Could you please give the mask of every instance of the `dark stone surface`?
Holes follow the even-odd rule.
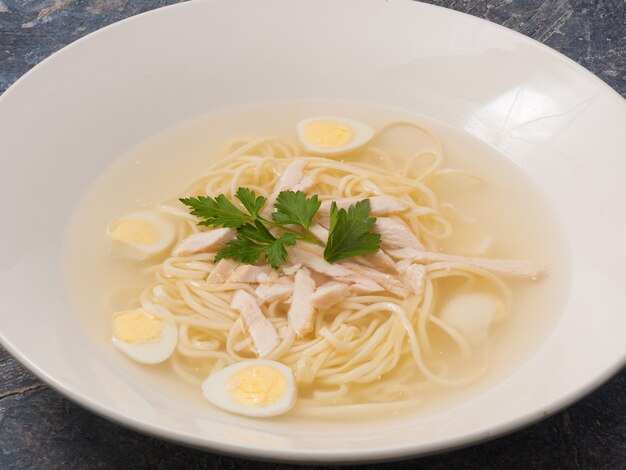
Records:
[[[206,469],[228,468],[288,469],[291,465],[253,462],[184,448],[127,430],[83,410],[48,388],[29,373],[0,347],[0,469]],[[626,469],[626,371],[623,371],[585,399],[550,418],[507,436],[479,445],[439,455],[384,465],[392,469],[566,469]],[[521,32],[563,53],[597,75],[622,95],[626,97],[626,0],[432,0],[427,2],[468,13]],[[178,2],[174,0],[127,1],[123,0],[0,0],[0,93],[29,69],[58,49],[90,32],[127,17],[155,8]],[[364,465],[360,468],[377,468],[373,465]]]
[[[592,72],[626,97],[626,1],[622,0],[499,0],[495,1],[473,0],[433,0],[424,2],[450,8],[488,20],[519,32],[555,49],[578,63]]]

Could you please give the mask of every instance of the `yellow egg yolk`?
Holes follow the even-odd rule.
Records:
[[[308,123],[304,128],[303,132],[303,136],[306,141],[318,147],[325,148],[333,148],[343,146],[351,142],[354,138],[354,132],[348,127],[336,121],[326,120],[320,120]]]
[[[123,219],[118,222],[111,233],[111,237],[115,240],[125,242],[146,245],[150,245],[156,243],[159,239],[159,231],[150,223],[140,219]]]
[[[288,387],[288,382],[281,372],[275,368],[265,365],[258,365],[245,368],[232,376],[229,380],[226,387],[229,394],[232,399],[241,405],[258,407],[270,405],[277,402],[286,395]]]
[[[117,314],[113,320],[113,335],[124,343],[133,344],[140,344],[147,343],[156,339],[161,335],[163,327],[163,323],[161,319],[142,311],[130,311]]]

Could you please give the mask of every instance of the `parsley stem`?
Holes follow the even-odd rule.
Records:
[[[285,232],[295,235],[297,239],[305,241],[323,247],[326,245],[308,229],[302,227],[305,233],[299,231],[274,222],[266,219],[258,215],[258,220],[263,223],[282,230]]]
[[[304,241],[317,245],[321,247],[325,247],[325,244],[316,236],[311,232],[308,230],[304,230],[306,231],[305,236],[300,235],[300,236],[296,235],[296,237]],[[283,230],[289,230],[287,229],[283,227]]]

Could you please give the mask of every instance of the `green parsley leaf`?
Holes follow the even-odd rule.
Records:
[[[288,254],[285,247],[295,245],[296,241],[295,235],[287,233],[282,235],[282,236],[267,247],[265,254],[269,263],[274,269],[278,269],[284,262]]]
[[[273,222],[260,215],[268,199],[247,188],[239,187],[235,195],[245,211],[235,205],[222,194],[214,198],[207,196],[180,198],[181,202],[190,208],[191,214],[201,219],[198,225],[237,228],[237,237],[227,243],[225,247],[217,253],[216,261],[226,258],[249,264],[256,262],[265,255],[269,264],[276,269],[284,263],[287,256],[286,247],[294,245],[297,239],[323,247],[324,243],[312,233],[310,229],[313,219],[321,204],[317,195],[309,197],[301,191],[283,191],[277,197],[272,215]],[[369,199],[364,199],[346,209],[339,209],[333,201],[331,208],[329,237],[324,252],[324,258],[332,263],[351,257],[377,251],[380,245],[380,235],[370,232],[377,219],[369,217],[370,207]]]
[[[249,224],[245,224],[238,229],[238,236],[227,244],[223,249],[219,251],[216,257],[216,262],[223,258],[233,259],[248,264],[254,263],[260,259],[262,255],[266,256],[268,262],[274,269],[278,269],[284,262],[287,256],[286,246],[290,246],[296,244],[296,239],[295,235],[287,233],[276,239],[259,221],[257,226]]]
[[[271,214],[276,223],[284,225],[289,224],[295,224],[307,230],[309,229],[313,219],[321,204],[316,194],[308,199],[304,192],[300,191],[283,191],[278,195],[274,206],[276,211]]]
[[[216,256],[215,261],[218,261],[224,258],[232,259],[247,264],[252,264],[258,261],[265,250],[267,245],[259,245],[246,238],[236,238],[227,242],[226,246],[219,251]]]
[[[191,208],[191,214],[203,219],[199,224],[206,226],[237,228],[249,221],[254,219],[241,211],[222,194],[214,198],[207,196],[202,196],[187,198],[181,198],[180,201]]]
[[[249,239],[253,241],[267,244],[268,243],[273,243],[276,239],[269,231],[260,221],[256,220],[253,225],[251,224],[245,224],[238,228],[238,237],[241,237]]]
[[[236,196],[242,204],[248,211],[253,217],[258,218],[259,212],[264,206],[267,201],[267,198],[260,196],[257,197],[255,192],[247,188],[241,187],[236,191]]]
[[[329,236],[324,252],[324,257],[327,262],[334,263],[352,257],[378,251],[381,239],[380,235],[369,231],[375,225],[376,219],[369,216],[370,208],[369,198],[350,206],[347,210],[338,208],[334,201],[331,206]]]

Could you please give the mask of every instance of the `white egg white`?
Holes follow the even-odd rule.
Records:
[[[347,118],[335,116],[316,116],[299,121],[296,126],[298,137],[307,151],[311,152],[312,154],[326,156],[339,156],[359,148],[368,143],[374,135],[374,131],[372,127],[362,122]],[[345,145],[328,148],[324,147],[320,147],[306,140],[305,135],[305,129],[308,124],[316,121],[334,121],[344,125],[353,131],[354,135],[354,139]]]
[[[155,211],[147,210],[130,213],[113,220],[108,224],[107,233],[112,242],[112,251],[114,255],[138,261],[146,260],[161,254],[170,248],[176,237],[176,229],[173,222],[168,216]],[[158,233],[158,239],[155,243],[147,244],[135,243],[112,238],[112,234],[116,226],[126,219],[132,219],[141,220],[149,224],[155,228]]]
[[[140,344],[131,344],[125,342],[113,335],[112,341],[122,352],[135,361],[145,364],[157,364],[166,361],[173,353],[176,347],[178,338],[178,329],[175,323],[167,320],[163,320],[161,333],[159,337],[152,341]],[[129,312],[134,310],[128,310],[120,313]],[[133,311],[144,311],[141,309],[137,309]]]
[[[296,397],[296,386],[292,370],[287,366],[278,362],[269,360],[247,360],[226,367],[209,376],[202,384],[202,392],[205,398],[214,405],[226,411],[252,417],[268,417],[280,415],[290,410],[295,403]],[[285,395],[276,402],[265,406],[249,406],[243,405],[235,401],[228,392],[227,385],[231,377],[247,367],[262,365],[274,368],[287,380],[287,389]]]
[[[476,346],[484,343],[487,339],[489,329],[496,316],[498,307],[497,301],[491,296],[481,293],[467,293],[457,295],[448,301],[441,310],[440,319],[457,329],[471,345]]]

